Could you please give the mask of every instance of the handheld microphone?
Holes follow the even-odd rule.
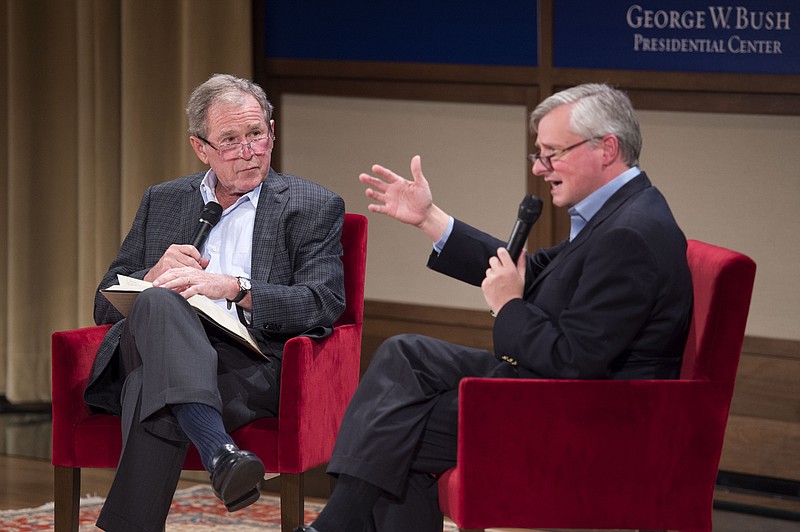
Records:
[[[508,242],[507,249],[513,261],[516,262],[524,246],[530,232],[534,224],[540,216],[542,209],[542,203],[541,199],[534,195],[528,194],[523,199],[519,206],[518,217],[511,234]]]
[[[201,247],[205,243],[211,230],[219,221],[221,217],[222,211],[221,205],[213,201],[209,201],[205,206],[200,214],[198,226],[190,242],[199,252]]]

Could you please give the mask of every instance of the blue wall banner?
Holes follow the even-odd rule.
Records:
[[[607,0],[591,3],[580,0],[554,0],[554,67],[635,70],[787,74],[800,74],[800,0],[709,0],[705,1],[655,0]]]
[[[537,2],[533,0],[499,0],[492,2],[472,2],[461,0],[410,0],[398,2],[384,2],[361,0],[338,2],[327,0],[265,0],[265,58],[278,58],[357,61],[384,61],[502,66],[537,66]]]

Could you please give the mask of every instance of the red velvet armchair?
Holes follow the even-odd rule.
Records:
[[[282,530],[290,532],[303,521],[303,473],[329,460],[344,411],[357,385],[360,364],[367,237],[367,219],[360,215],[346,213],[342,237],[347,308],[337,323],[332,335],[319,342],[306,337],[293,338],[286,343],[283,359],[279,414],[277,418],[259,419],[235,431],[232,436],[239,446],[257,454],[264,463],[267,471],[280,474]],[[116,468],[122,448],[119,417],[91,413],[82,398],[96,350],[109,326],[97,326],[81,329],[54,333],[52,339],[52,384],[53,442],[52,463],[55,467],[55,531],[76,531],[79,525],[80,468]],[[203,470],[197,451],[191,447],[183,468],[191,470]]]
[[[630,529],[664,529],[688,531],[710,531],[713,493],[755,275],[755,263],[744,255],[697,241],[690,241],[687,254],[694,285],[694,312],[679,381],[601,381],[492,379],[470,378],[461,381],[457,467],[447,471],[439,481],[440,507],[462,530],[481,530],[487,527]]]

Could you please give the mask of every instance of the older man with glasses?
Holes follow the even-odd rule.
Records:
[[[332,498],[313,524],[299,530],[323,532],[372,530],[430,532],[442,530],[442,515],[438,508],[436,476],[456,464],[458,385],[463,377],[610,379],[676,379],[690,321],[692,298],[691,278],[686,259],[686,241],[664,198],[637,165],[642,142],[638,122],[627,95],[606,85],[588,83],[547,97],[532,113],[531,124],[540,152],[531,156],[533,173],[549,183],[553,205],[568,208],[573,222],[569,239],[513,262],[503,242],[448,215],[434,203],[418,155],[411,160],[411,181],[378,164],[359,176],[373,202],[368,208],[419,228],[432,240],[433,248],[428,264],[432,269],[480,287],[495,318],[493,353],[418,335],[401,335],[389,339],[377,349],[346,413],[327,472],[339,477]]]
[[[342,198],[320,186],[270,168],[275,139],[272,107],[262,89],[250,81],[220,73],[200,85],[191,94],[187,108],[191,146],[207,170],[150,187],[144,195],[130,231],[98,287],[94,313],[97,324],[113,324],[98,351],[84,398],[92,407],[122,416],[123,450],[114,480],[97,522],[99,528],[111,531],[162,531],[190,441],[196,447],[209,474],[214,492],[230,512],[239,510],[257,501],[265,467],[254,454],[237,448],[228,433],[257,418],[277,416],[282,349],[286,339],[309,330],[328,331],[345,308],[341,246],[344,206]],[[260,352],[203,322],[186,300],[196,295],[206,296],[247,328]],[[117,283],[118,274],[153,282],[151,287],[140,294],[125,318],[99,291]],[[217,221],[205,216],[216,207]]]

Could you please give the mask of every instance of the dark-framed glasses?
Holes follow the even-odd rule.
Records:
[[[540,152],[529,154],[528,158],[531,164],[535,164],[538,159],[546,170],[550,172],[554,171],[552,164],[552,159],[556,159],[563,156],[570,151],[596,138],[588,138],[567,147],[559,149],[547,155],[545,155]]]
[[[201,136],[197,136],[197,138],[218,152],[223,159],[227,161],[236,159],[242,155],[246,149],[258,156],[264,155],[268,149],[270,141],[275,140],[274,133],[269,135],[250,139],[246,142],[237,142],[223,143],[217,146]]]

